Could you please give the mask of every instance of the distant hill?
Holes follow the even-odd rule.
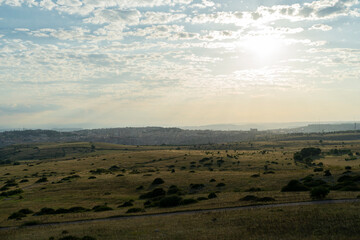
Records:
[[[220,131],[198,130],[185,130],[177,128],[146,127],[142,128],[121,128],[99,129],[64,132],[49,130],[34,130],[12,131],[8,131],[0,133],[0,147],[15,144],[42,142],[74,142],[78,141],[93,142],[102,142],[129,145],[190,145],[197,144],[220,143],[244,141],[254,139],[256,132],[244,131]]]
[[[288,133],[308,133],[335,132],[351,131],[360,130],[360,123],[341,123],[339,124],[310,124],[306,126],[294,128],[286,129],[281,129],[283,132]]]

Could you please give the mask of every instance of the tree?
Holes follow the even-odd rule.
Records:
[[[318,186],[320,187],[316,187],[311,190],[310,193],[311,198],[315,200],[319,200],[324,199],[329,193],[331,191],[327,188],[323,186]]]

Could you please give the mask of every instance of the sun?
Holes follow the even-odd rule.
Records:
[[[281,52],[282,50],[282,40],[280,37],[276,36],[266,35],[262,35],[264,36],[253,36],[246,39],[242,44],[245,51],[249,53],[255,57],[260,60],[270,60],[277,57]]]

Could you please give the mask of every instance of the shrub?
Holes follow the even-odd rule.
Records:
[[[248,195],[246,196],[239,200],[246,201],[257,201],[259,198],[253,195]]]
[[[223,187],[227,184],[223,183],[219,183],[215,186],[218,187]]]
[[[170,194],[175,194],[180,193],[180,189],[176,186],[175,185],[171,185],[168,190],[167,193],[167,194],[172,195]]]
[[[318,200],[323,199],[329,194],[330,190],[327,188],[323,186],[318,186],[320,187],[316,187],[311,190],[310,193],[311,198],[314,199]]]
[[[327,170],[324,172],[324,176],[331,176],[332,175],[330,171],[331,170]]]
[[[144,186],[140,185],[142,186],[137,187],[136,190],[140,190],[144,189]]]
[[[323,170],[323,168],[314,168],[314,172],[322,172]]]
[[[49,180],[45,177],[43,177],[39,179],[34,183],[39,183],[46,182]]]
[[[211,179],[210,182],[216,182],[216,180],[215,179]]]
[[[68,209],[68,212],[71,213],[78,213],[90,211],[89,209],[81,207],[70,207],[72,208]]]
[[[271,197],[262,197],[264,198],[259,198],[258,201],[262,202],[266,202],[275,201],[275,199]]]
[[[27,179],[22,179],[20,182],[20,183],[29,182],[29,180]]]
[[[205,187],[204,184],[190,184],[190,189],[194,190],[198,190],[204,188]]]
[[[39,221],[28,221],[24,223],[20,226],[33,226],[41,224]]]
[[[197,200],[200,201],[208,200],[208,198],[204,197],[198,197]]]
[[[9,219],[13,219],[20,220],[21,218],[26,217],[26,214],[19,212],[15,212],[11,214],[8,218]]]
[[[255,178],[260,177],[260,174],[255,174],[251,175],[251,177]]]
[[[87,179],[96,179],[96,177],[95,176],[91,176]]]
[[[197,203],[198,201],[194,199],[184,199],[181,203],[181,204],[185,205]]]
[[[29,214],[33,213],[33,211],[27,208],[26,209],[22,209],[17,212],[19,212],[25,214]]]
[[[213,192],[208,195],[208,199],[210,199],[217,198],[217,197],[216,193]]]
[[[303,191],[308,191],[309,189],[304,185],[297,180],[291,180],[287,185],[283,187],[281,191],[284,192]]]
[[[157,178],[153,180],[152,185],[159,185],[164,183],[164,180],[160,178]]]
[[[97,174],[110,173],[112,172],[106,169],[100,168],[99,168],[95,170],[90,170],[90,173],[95,174]]]
[[[138,198],[143,199],[154,198],[156,197],[165,196],[166,192],[161,188],[155,188],[155,189],[147,193],[140,195],[140,197]]]
[[[128,209],[126,213],[134,213],[145,212],[145,210],[141,208],[131,208],[129,209]]]
[[[33,215],[37,216],[44,215],[56,214],[56,212],[53,208],[49,208],[45,207],[46,208],[43,208],[38,212]]]
[[[5,192],[2,192],[0,195],[0,197],[7,197],[15,195],[22,193],[23,193],[23,190],[21,189],[17,189],[9,191]]]
[[[108,205],[98,205],[92,208],[92,210],[96,212],[108,211],[113,210],[112,208],[107,206]]]
[[[180,204],[182,200],[182,198],[178,196],[174,195],[174,196],[165,197],[160,200],[159,205],[161,207],[174,207],[180,205]]]
[[[131,201],[127,201],[125,202],[121,205],[118,206],[118,208],[125,207],[130,207],[134,205]]]
[[[254,187],[250,188],[244,191],[247,192],[257,192],[262,191],[261,188],[257,188]]]

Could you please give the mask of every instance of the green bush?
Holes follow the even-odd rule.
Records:
[[[195,199],[185,199],[180,203],[183,205],[193,204],[199,202]]]
[[[153,180],[152,185],[159,185],[164,183],[164,180],[160,178],[157,178]]]
[[[246,196],[239,200],[246,201],[257,201],[259,198],[253,195],[248,195]]]
[[[182,200],[182,198],[178,196],[174,195],[174,196],[165,197],[160,200],[159,205],[161,207],[172,207],[179,206]]]
[[[43,177],[39,179],[35,182],[38,183],[46,182],[49,180],[45,177]]]
[[[112,208],[107,206],[108,205],[98,205],[92,208],[92,210],[96,212],[108,211],[113,210]]]
[[[134,213],[145,212],[145,210],[141,208],[131,208],[129,209],[128,209],[126,213]]]
[[[327,188],[323,186],[319,186],[314,188],[310,191],[310,195],[312,199],[317,200],[323,199],[329,194],[330,190]]]
[[[213,192],[208,195],[208,199],[210,199],[217,198],[217,197],[216,193]]]
[[[13,219],[20,220],[21,218],[26,217],[26,214],[19,212],[15,212],[11,214],[8,218],[9,219]]]
[[[167,193],[169,195],[173,194],[177,194],[180,193],[180,189],[176,186],[175,185],[171,185],[168,190]]]
[[[302,191],[307,191],[310,189],[303,184],[297,180],[291,180],[287,185],[283,187],[281,191],[283,192],[287,192]]]
[[[23,190],[21,189],[17,189],[9,191],[5,192],[2,192],[0,195],[0,197],[7,197],[15,195],[22,193],[23,193]]]
[[[134,205],[132,202],[133,201],[127,201],[125,202],[121,205],[118,206],[118,208],[126,207],[130,207]]]
[[[145,199],[158,197],[165,196],[166,192],[161,188],[155,188],[155,189],[147,193],[140,195],[139,199]]]

